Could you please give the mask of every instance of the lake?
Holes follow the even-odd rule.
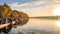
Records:
[[[60,20],[59,19],[55,19],[45,18],[30,18],[27,24],[26,24],[22,26],[18,26],[17,28],[13,28],[10,33],[9,31],[9,34],[60,34]]]

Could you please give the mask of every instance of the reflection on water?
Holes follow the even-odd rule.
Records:
[[[56,23],[56,26],[59,27],[60,27],[60,21],[59,19]]]
[[[59,20],[55,19],[37,19],[39,18],[35,19],[37,18],[33,18],[31,19],[30,19],[28,23],[24,26],[22,27],[28,29],[28,28],[31,29],[36,29],[49,31],[56,30],[58,30],[59,26],[58,28],[56,24]]]
[[[47,19],[35,18],[31,18],[27,24],[21,27],[15,28],[14,27],[10,33],[13,34],[20,34],[18,33],[23,34],[23,33],[26,34],[60,34],[59,30],[60,32],[60,28],[59,25],[60,27],[59,23],[60,25],[60,20],[56,19]]]

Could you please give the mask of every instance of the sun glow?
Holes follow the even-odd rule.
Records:
[[[58,8],[55,8],[53,12],[55,16],[56,15],[60,15],[60,7],[56,7]]]

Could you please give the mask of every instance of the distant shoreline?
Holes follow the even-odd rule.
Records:
[[[49,19],[59,19],[60,17],[60,16],[43,16],[39,17],[28,17],[31,18],[38,18]]]

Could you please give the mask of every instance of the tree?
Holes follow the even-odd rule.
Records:
[[[16,10],[13,10],[10,16],[12,18],[18,18],[19,15],[17,14],[20,13]]]
[[[22,12],[19,12],[19,17],[18,17],[21,21],[21,25],[22,25],[26,24],[29,19],[29,17],[26,13]]]
[[[29,17],[26,13],[15,10],[11,13],[11,17],[15,19],[19,19],[20,21],[21,26],[22,25],[26,24],[29,19]]]
[[[1,12],[0,17],[3,18],[9,18],[20,19],[21,21],[21,25],[22,25],[26,24],[29,19],[29,17],[26,13],[15,10],[12,10],[5,2],[4,5],[0,5],[0,14]]]
[[[3,18],[6,18],[10,17],[11,12],[12,12],[11,8],[5,3],[3,6],[3,8],[2,12]]]
[[[18,22],[14,24],[17,24],[17,25],[23,25],[26,24],[29,19],[29,16],[26,13],[15,10],[12,10],[9,5],[9,6],[5,2],[4,5],[0,5],[0,21],[2,18],[12,18],[12,19],[15,19],[19,21],[19,23]],[[11,24],[9,26],[7,26],[7,30],[5,26],[3,29],[1,29],[5,33],[7,34],[10,30],[12,28],[12,26],[13,25],[12,22],[10,22]],[[1,24],[1,21],[0,24]],[[6,22],[3,22],[6,23]],[[9,23],[7,22],[7,23]],[[7,21],[8,21],[8,20]],[[13,20],[12,20],[13,21]]]

